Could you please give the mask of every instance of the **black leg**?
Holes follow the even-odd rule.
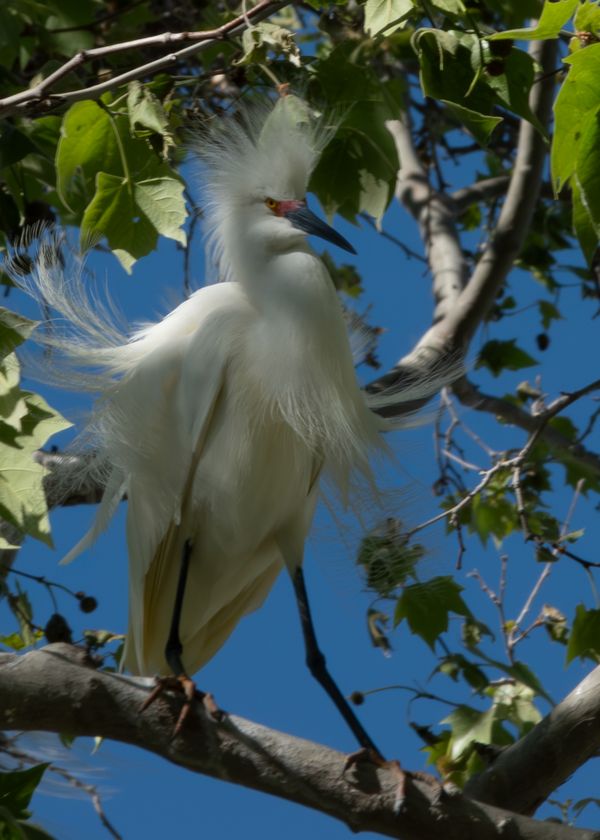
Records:
[[[186,675],[181,658],[183,649],[179,633],[180,621],[192,547],[191,540],[186,540],[182,549],[181,564],[170,630],[165,650],[165,658],[174,675],[178,677]]]
[[[381,754],[356,716],[348,702],[341,692],[327,669],[325,657],[318,646],[308,600],[302,567],[298,567],[292,577],[305,644],[307,666],[313,676],[325,690],[330,697],[362,747],[381,758]]]

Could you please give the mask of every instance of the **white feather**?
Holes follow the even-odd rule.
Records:
[[[92,542],[107,523],[124,491],[128,497],[127,534],[130,574],[129,630],[125,655],[126,666],[139,673],[169,672],[164,653],[173,607],[183,545],[188,539],[193,547],[180,627],[184,665],[192,674],[218,650],[243,614],[261,604],[281,568],[299,565],[316,502],[319,474],[327,475],[345,501],[357,476],[376,493],[371,463],[374,454],[387,451],[380,432],[389,426],[369,409],[357,382],[341,307],[326,268],[306,243],[305,234],[266,208],[264,198],[301,199],[328,132],[312,126],[297,101],[290,96],[242,126],[232,120],[214,130],[201,147],[207,194],[208,237],[222,274],[232,282],[202,288],[161,321],[125,337],[108,312],[85,294],[82,261],[66,266],[50,233],[40,244],[30,289],[62,316],[41,338],[81,374],[75,382],[100,393],[87,433],[99,453],[94,461],[108,484],[94,527],[64,559],[69,561]]]

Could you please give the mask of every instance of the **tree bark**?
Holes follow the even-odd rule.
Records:
[[[55,644],[23,654],[0,654],[0,727],[7,730],[40,730],[110,738],[146,749],[192,771],[225,780],[290,800],[337,818],[354,831],[369,831],[404,840],[507,840],[600,840],[600,833],[541,821],[474,800],[453,789],[445,789],[424,774],[408,774],[402,801],[399,795],[400,775],[394,761],[382,767],[363,761],[346,768],[347,756],[330,749],[228,714],[217,722],[197,703],[180,735],[173,739],[173,728],[182,698],[166,692],[142,714],[139,709],[154,685],[148,678],[134,678],[97,670],[85,650],[65,644]],[[586,731],[600,731],[600,692],[591,690],[600,676],[599,668],[590,684],[583,683],[587,702],[584,708]],[[550,716],[554,726],[562,705],[571,716],[571,727],[582,720],[575,703],[577,690]],[[535,772],[542,776],[548,771],[543,755]],[[538,728],[547,738],[553,735],[544,721]],[[510,775],[501,793],[510,800]],[[552,784],[560,784],[561,774],[552,770]],[[573,760],[562,762],[569,774],[574,769]],[[564,740],[564,729],[559,727],[557,735]],[[513,788],[512,794],[517,802],[519,791]],[[582,751],[573,754],[583,759]]]

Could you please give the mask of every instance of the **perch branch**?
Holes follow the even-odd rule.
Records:
[[[199,708],[194,708],[182,733],[173,739],[173,724],[181,699],[166,693],[141,715],[140,709],[155,681],[94,670],[85,651],[63,643],[22,654],[0,654],[0,728],[68,732],[76,736],[97,735],[135,745],[195,772],[249,787],[310,807],[342,821],[355,831],[369,831],[406,840],[463,840],[476,834],[479,840],[503,840],[508,836],[517,840],[600,840],[600,833],[544,822],[474,801],[453,790],[444,791],[421,774],[410,774],[402,807],[397,806],[398,773],[391,768],[362,763],[347,768],[347,757],[333,750],[228,714],[219,723]],[[593,727],[600,733],[597,709]],[[595,691],[596,707],[600,707],[600,691]],[[536,772],[544,773],[544,764]]]

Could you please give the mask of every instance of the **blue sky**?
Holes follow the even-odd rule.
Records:
[[[91,742],[80,739],[64,763],[85,764],[103,794],[106,812],[124,838],[162,838],[185,825],[207,837],[279,837],[283,829],[287,840],[304,840],[309,833],[332,840],[349,837],[349,829],[325,816],[261,794],[192,774],[145,752],[106,742],[95,756],[90,755]],[[262,610],[244,619],[228,643],[197,677],[198,686],[214,693],[223,709],[348,752],[356,748],[352,738],[326,695],[307,673],[295,605],[289,581],[282,574]],[[315,533],[307,548],[306,573],[318,634],[332,672],[345,693],[400,683],[427,688],[451,699],[480,704],[444,677],[428,682],[435,663],[423,642],[403,627],[392,635],[393,655],[388,659],[370,645],[363,616],[370,599],[361,593],[352,551],[318,515]],[[28,540],[20,560],[21,567],[98,597],[98,611],[86,617],[61,597],[59,603],[72,623],[76,638],[87,627],[125,631],[127,579],[123,508],[109,531],[91,551],[66,568],[56,562],[84,532],[94,513],[90,507],[54,511],[52,518],[55,552]],[[431,286],[420,261],[407,261],[399,249],[367,228],[355,228],[337,219],[336,226],[357,248],[356,262],[366,290],[358,306],[372,305],[370,322],[386,328],[379,354],[384,370],[412,346],[430,322]],[[593,307],[580,303],[577,290],[566,290],[565,307],[577,313],[571,322],[557,322],[549,349],[541,355],[536,347],[537,315],[531,310],[494,328],[494,337],[510,337],[518,331],[522,348],[542,361],[543,388],[553,395],[566,388],[580,387],[597,376]],[[171,243],[163,241],[157,253],[138,263],[132,277],[125,276],[111,256],[93,255],[90,266],[101,276],[108,275],[111,293],[132,320],[152,318],[172,307],[181,291],[182,256]],[[398,465],[387,470],[389,483],[410,485],[408,516],[417,522],[437,512],[430,488],[436,476],[432,444],[432,425],[392,435]],[[392,690],[375,695],[358,711],[366,727],[387,755],[398,757],[406,768],[423,769],[421,743],[408,726],[407,693]],[[108,838],[86,797],[63,799],[47,787],[32,800],[35,819],[60,840]],[[519,656],[537,672],[554,698],[559,699],[589,671],[589,665],[576,662],[565,670],[563,649],[548,646],[541,634],[525,643]],[[496,631],[497,615],[467,572],[476,566],[492,585],[498,583],[498,552],[470,541],[459,578],[471,606]],[[536,606],[549,602],[572,616],[575,603],[595,604],[580,568],[562,563],[555,569]],[[508,612],[517,612],[541,569],[516,536],[504,547],[510,553]],[[456,542],[439,527],[424,537],[429,549],[426,572],[451,573],[456,557]],[[523,441],[523,437],[460,408],[461,415],[499,449]],[[413,222],[401,208],[392,207],[383,224],[415,250],[421,250]],[[590,557],[599,535],[589,502],[580,502],[572,526],[589,528],[580,553]],[[592,763],[555,796],[579,798],[597,793]],[[505,376],[500,383],[479,370],[472,376],[486,390],[502,395],[537,368]],[[542,288],[522,271],[515,276],[521,306],[542,296]],[[422,700],[412,711],[412,718],[423,723],[438,721],[447,712]],[[52,609],[41,587],[29,587],[41,625]],[[48,399],[68,416],[81,406],[74,396],[52,392]],[[197,243],[193,257],[195,280],[203,280],[203,256]],[[556,494],[558,516],[569,508],[570,492]],[[600,819],[590,810],[580,824],[600,827]],[[591,449],[600,449],[598,434],[587,442]],[[333,256],[341,262],[351,261],[350,255],[339,252]],[[583,416],[583,409],[575,406],[571,416]],[[482,336],[475,339],[473,357]]]

